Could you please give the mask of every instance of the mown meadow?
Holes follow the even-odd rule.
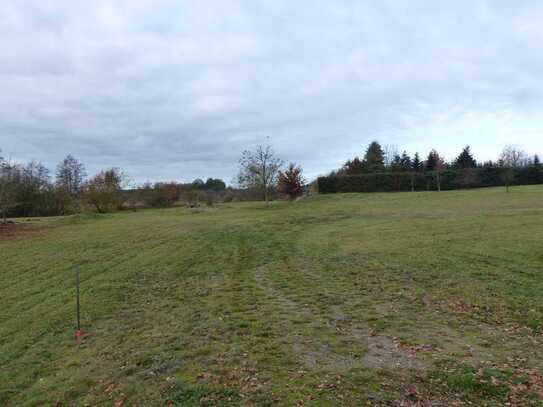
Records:
[[[0,405],[143,405],[462,405],[543,405],[543,355],[541,335],[543,308],[543,186],[513,187],[508,194],[503,188],[439,192],[344,194],[307,197],[297,202],[275,202],[267,209],[262,203],[229,203],[201,209],[175,208],[26,220],[18,233],[0,235]],[[81,269],[82,325],[86,335],[80,346],[75,343],[74,266]]]

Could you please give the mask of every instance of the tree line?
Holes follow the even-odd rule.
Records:
[[[530,156],[516,146],[506,146],[496,161],[477,162],[469,146],[465,146],[459,154],[449,163],[433,148],[423,160],[417,151],[412,158],[405,150],[400,154],[397,148],[388,146],[384,148],[376,141],[372,141],[368,146],[362,159],[356,157],[346,162],[340,169],[333,171],[326,177],[319,177],[318,182],[320,192],[366,192],[379,191],[435,189],[439,191],[444,187],[445,189],[505,185],[507,192],[511,184],[530,184],[543,182],[540,159],[538,155]]]
[[[287,164],[277,156],[271,146],[259,146],[240,155],[237,188],[227,186],[223,180],[210,178],[205,181],[197,179],[190,183],[168,182],[147,183],[135,186],[121,169],[115,167],[103,170],[88,179],[84,164],[71,155],[67,155],[57,166],[53,179],[48,169],[41,162],[15,163],[0,156],[0,214],[5,222],[7,217],[47,216],[74,214],[86,209],[102,213],[124,209],[136,209],[150,207],[170,207],[181,202],[192,207],[236,200],[264,200],[267,204],[272,199],[279,198],[294,199],[302,195],[308,187],[303,177],[301,166],[295,163]],[[317,179],[318,190],[323,193],[338,192],[360,192],[447,189],[503,185],[524,184],[543,183],[543,170],[538,155],[530,156],[514,146],[506,146],[496,161],[477,162],[469,146],[464,147],[455,159],[448,162],[433,148],[423,160],[418,152],[411,157],[405,150],[400,154],[398,148],[389,146],[383,147],[376,141],[372,141],[366,149],[362,159],[358,157],[349,160],[339,169]]]
[[[209,178],[205,181],[199,178],[190,183],[168,182],[145,183],[141,185],[134,185],[124,171],[116,167],[105,169],[88,178],[85,165],[72,155],[67,155],[57,166],[53,177],[48,169],[40,162],[16,163],[0,156],[0,215],[5,224],[7,217],[53,216],[74,214],[86,210],[102,213],[126,209],[137,209],[150,207],[159,208],[170,207],[180,203],[193,207],[204,205],[211,206],[218,202],[229,202],[235,200],[249,200],[262,199],[266,201],[279,196],[294,199],[302,194],[304,184],[301,167],[293,163],[285,167],[283,161],[278,158],[270,146],[260,146],[253,151],[244,151],[239,163],[238,188],[228,187],[221,178]]]
[[[103,170],[88,178],[84,164],[71,155],[67,155],[57,166],[53,177],[49,169],[40,162],[16,163],[0,155],[0,215],[3,222],[9,217],[51,216],[74,214],[84,210],[91,210],[102,213],[123,209],[134,209],[148,207],[171,207],[183,197],[190,205],[197,205],[201,203],[212,204],[225,196],[227,191],[226,184],[220,179],[209,178],[205,181],[198,179],[191,183],[163,182],[151,183],[135,186],[127,175],[119,168],[115,167]]]
[[[469,145],[464,147],[457,157],[448,163],[437,150],[433,149],[429,152],[425,159],[421,159],[420,153],[416,152],[412,158],[405,150],[400,154],[397,147],[393,146],[382,147],[377,141],[373,141],[368,146],[362,159],[358,157],[348,161],[338,170],[334,171],[329,175],[356,175],[389,171],[396,172],[406,172],[443,171],[449,169],[467,169],[481,167],[504,167],[508,166],[517,167],[535,165],[540,166],[540,157],[536,154],[530,157],[522,150],[514,146],[506,146],[496,161],[477,162]]]

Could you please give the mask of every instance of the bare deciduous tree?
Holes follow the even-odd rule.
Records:
[[[507,145],[503,150],[500,156],[499,163],[500,167],[502,167],[502,178],[504,182],[506,188],[506,192],[509,192],[509,188],[514,179],[515,172],[515,168],[521,167],[526,160],[526,153],[518,147],[511,145]]]
[[[433,172],[435,177],[437,189],[439,193],[441,190],[441,173],[446,167],[445,161],[443,159],[435,149],[431,150],[425,163],[426,169],[431,172]]]
[[[394,161],[395,156],[399,155],[399,150],[398,146],[394,145],[385,145],[383,149],[384,155],[384,163],[386,168],[390,168],[392,165]]]
[[[263,190],[264,199],[267,205],[269,204],[269,191],[277,182],[279,171],[283,164],[282,160],[275,156],[273,149],[269,146],[258,146],[255,151],[251,151],[247,150],[243,152],[239,164],[239,169],[238,182],[242,187],[253,188],[257,188]]]
[[[14,165],[0,157],[0,210],[2,217],[2,222],[5,224],[7,221],[7,214],[9,209],[15,205],[15,173],[16,169]]]
[[[57,167],[56,172],[56,186],[64,189],[75,198],[79,196],[86,173],[84,165],[72,156],[69,153]]]

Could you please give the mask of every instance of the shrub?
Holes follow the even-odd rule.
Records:
[[[192,207],[196,207],[199,206],[202,195],[201,191],[194,189],[190,189],[184,193],[184,198],[188,206]]]
[[[227,191],[224,196],[223,198],[223,202],[228,203],[233,201],[235,197],[234,193],[231,191]]]
[[[213,192],[209,191],[210,192],[204,193],[203,199],[205,200],[206,205],[210,207],[214,205],[215,201],[215,196]]]

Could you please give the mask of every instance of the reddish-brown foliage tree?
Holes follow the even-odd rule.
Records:
[[[180,194],[178,188],[176,184],[172,182],[172,183],[163,184],[159,185],[158,190],[161,199],[164,203],[164,206],[170,206],[174,205],[179,198]]]
[[[287,195],[290,199],[294,199],[302,195],[304,190],[304,180],[302,176],[302,168],[294,163],[290,163],[288,167],[285,171],[281,171],[279,175],[278,182],[278,191],[279,193]]]

